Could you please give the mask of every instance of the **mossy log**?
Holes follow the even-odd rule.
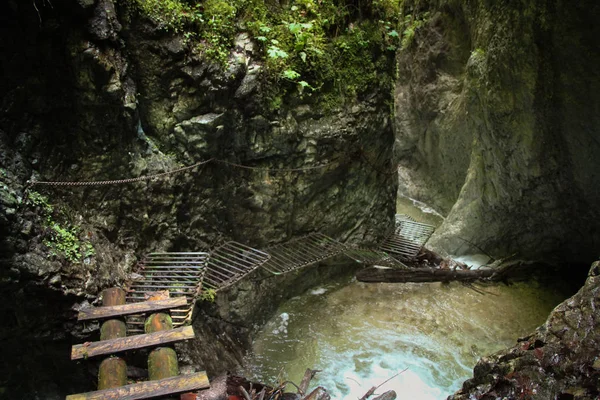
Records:
[[[113,388],[124,386],[127,384],[127,367],[126,363],[122,358],[116,357],[108,358],[102,361],[99,368],[98,379],[98,390]]]
[[[397,396],[395,391],[391,390],[390,390],[373,399],[374,400],[395,400]]]
[[[327,391],[322,387],[320,386],[315,389],[309,394],[305,397],[304,396],[303,400],[329,400],[332,398],[331,397]]]
[[[127,384],[127,367],[125,361],[119,357],[107,358],[100,364],[98,376],[98,390],[108,389],[123,386]],[[105,340],[121,338],[126,336],[126,325],[124,321],[119,319],[111,319],[104,322],[101,327],[101,334],[100,339]],[[125,304],[125,291],[118,288],[110,288],[103,291],[102,297],[103,299],[103,306],[116,306]]]
[[[179,375],[179,370],[178,366],[177,355],[174,349],[167,347],[162,347],[153,350],[148,357],[148,374],[149,380],[158,380]]]
[[[111,319],[104,322],[101,327],[100,332],[100,340],[102,341],[126,337],[126,331],[127,329],[126,324],[124,321],[116,319]]]
[[[176,352],[172,348],[166,347],[159,347],[151,352],[148,357],[148,374],[149,380],[158,380],[179,375],[179,370]],[[171,317],[167,314],[163,313],[156,313],[149,316],[145,324],[145,329],[146,333],[152,333],[171,330],[173,329],[173,325]]]

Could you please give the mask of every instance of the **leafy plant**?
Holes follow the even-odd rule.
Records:
[[[404,20],[404,24],[405,28],[403,32],[401,44],[401,48],[404,50],[408,48],[411,44],[417,30],[423,26],[427,21],[429,17],[429,13],[427,12],[420,16],[414,16],[410,14],[406,15]]]
[[[292,85],[297,89],[295,93],[308,94],[305,89],[326,91],[317,101],[331,104],[343,102],[364,91],[387,84],[388,76],[393,74],[393,52],[403,44],[408,46],[421,19],[404,18],[404,0],[374,0],[370,2],[360,2],[350,7],[346,1],[296,0],[275,7],[266,2],[258,0],[123,0],[164,29],[183,33],[187,43],[225,66],[236,34],[241,31],[250,32],[265,60],[265,78],[272,83],[270,91],[265,97],[267,106],[278,103],[275,99],[285,97]],[[385,69],[387,74],[377,73]]]
[[[47,197],[46,197],[35,191],[30,191],[27,198],[26,202],[31,205],[40,208],[42,212],[46,217],[53,213],[54,209],[49,203]]]
[[[273,44],[274,45],[271,45],[267,51],[268,56],[273,59],[283,59],[289,57],[288,53]]]
[[[300,77],[300,74],[297,72],[293,70],[285,70],[284,72],[283,70],[282,76],[287,79],[293,81]]]
[[[73,263],[78,263],[82,257],[79,238],[77,236],[77,231],[72,227],[63,227],[55,222],[50,225],[50,238],[45,240],[44,243],[50,250],[49,256],[62,256],[67,260]]]
[[[216,297],[216,291],[213,289],[203,289],[199,297],[202,301],[214,302]]]
[[[48,257],[61,257],[72,263],[79,263],[84,259],[95,255],[95,250],[90,242],[86,239],[82,241],[79,237],[81,229],[72,225],[68,222],[60,223],[55,220],[56,212],[54,207],[48,202],[48,198],[35,191],[29,191],[26,203],[31,206],[39,210],[40,215],[43,219],[42,225],[48,233],[42,243],[49,249]]]

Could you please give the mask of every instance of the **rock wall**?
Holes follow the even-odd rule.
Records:
[[[497,2],[465,1],[414,2],[413,15],[429,13],[410,45],[398,57],[399,75],[395,92],[396,140],[401,168],[400,190],[410,196],[428,202],[448,216],[428,244],[435,249],[455,255],[485,252],[497,257],[514,255],[523,259],[559,263],[568,261],[589,263],[595,258],[599,238],[599,176],[595,161],[600,154],[599,93],[600,81],[597,67],[600,56],[597,48],[599,5],[592,1],[574,3],[537,1]]]
[[[0,7],[1,36],[4,47],[0,59],[4,74],[0,82],[2,111],[0,115],[0,256],[3,299],[1,315],[13,320],[15,298],[28,313],[31,329],[25,334],[9,325],[2,327],[2,337],[21,338],[7,343],[27,345],[27,340],[40,336],[33,326],[48,326],[48,348],[57,334],[67,342],[89,337],[90,332],[73,325],[74,307],[83,300],[93,302],[101,289],[125,281],[138,258],[150,250],[205,250],[231,239],[259,248],[318,230],[341,241],[366,243],[378,241],[393,222],[396,181],[390,171],[393,135],[389,112],[390,91],[375,88],[327,112],[315,106],[319,96],[328,96],[327,91],[308,97],[289,90],[279,105],[269,104],[269,95],[278,89],[270,84],[255,43],[244,32],[237,36],[224,70],[205,58],[184,35],[168,33],[110,0],[56,0],[49,2],[10,2]],[[26,187],[27,180],[62,181],[108,180],[160,173],[213,158],[227,161],[231,164],[213,162],[190,171],[157,180],[106,186]],[[26,371],[31,365],[23,361],[23,373],[1,386],[22,388],[24,392],[44,392]],[[60,395],[82,389],[69,384],[69,376],[52,387]],[[207,332],[227,331],[226,316],[217,315]],[[308,168],[312,170],[264,172],[263,168]],[[224,347],[223,357],[233,357],[239,348]],[[221,362],[203,367],[216,370],[232,363]],[[262,170],[239,168],[233,164],[255,167]]]
[[[516,399],[577,399],[586,400],[597,399],[599,395],[600,363],[597,350],[600,337],[597,318],[596,304],[600,299],[600,262],[595,262],[590,270],[586,283],[574,296],[559,305],[553,310],[545,324],[529,336],[519,339],[519,343],[514,347],[480,359],[474,369],[474,377],[464,382],[462,389],[448,399],[453,400],[505,398]]]

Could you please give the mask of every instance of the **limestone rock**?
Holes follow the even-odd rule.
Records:
[[[474,370],[474,377],[464,383],[462,389],[447,399],[452,400],[465,400],[475,398],[524,398],[539,399],[572,398],[587,400],[597,399],[600,394],[600,372],[597,367],[598,359],[598,344],[600,340],[600,330],[598,326],[596,305],[600,300],[600,277],[594,273],[600,262],[595,262],[592,266],[587,281],[577,294],[563,302],[554,309],[545,323],[532,334],[519,340],[518,344],[512,348],[500,351],[479,361]]]
[[[600,174],[596,173],[595,161],[600,157],[600,117],[596,111],[600,102],[599,52],[591,50],[600,34],[598,25],[592,22],[600,13],[598,5],[592,1],[552,6],[534,0],[520,3],[458,2],[449,1],[432,7],[426,24],[419,30],[410,46],[398,56],[398,79],[395,92],[395,111],[396,148],[401,168],[400,188],[408,196],[427,202],[448,216],[429,242],[429,246],[441,252],[457,255],[485,252],[498,258],[515,254],[524,259],[552,262],[589,262],[597,256],[595,248],[600,239]]]

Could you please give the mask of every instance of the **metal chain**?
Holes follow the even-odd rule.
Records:
[[[268,172],[299,172],[326,168],[335,163],[333,162],[327,163],[322,165],[309,167],[289,168],[273,168],[253,167],[235,163],[228,161],[212,158],[195,164],[157,174],[148,175],[132,178],[115,180],[93,181],[39,181],[31,180],[26,183],[26,188],[37,185],[56,186],[97,186],[119,184],[125,184],[162,178],[171,175],[183,172],[207,164],[211,162],[215,162],[234,167],[243,169]],[[369,162],[361,150],[361,155],[373,169],[383,172]]]
[[[197,167],[210,163],[214,159],[209,159],[192,165],[161,173],[152,175],[147,175],[135,178],[115,180],[95,181],[28,181],[27,186],[43,185],[54,186],[96,186],[118,184],[123,184],[156,179],[190,170]]]

